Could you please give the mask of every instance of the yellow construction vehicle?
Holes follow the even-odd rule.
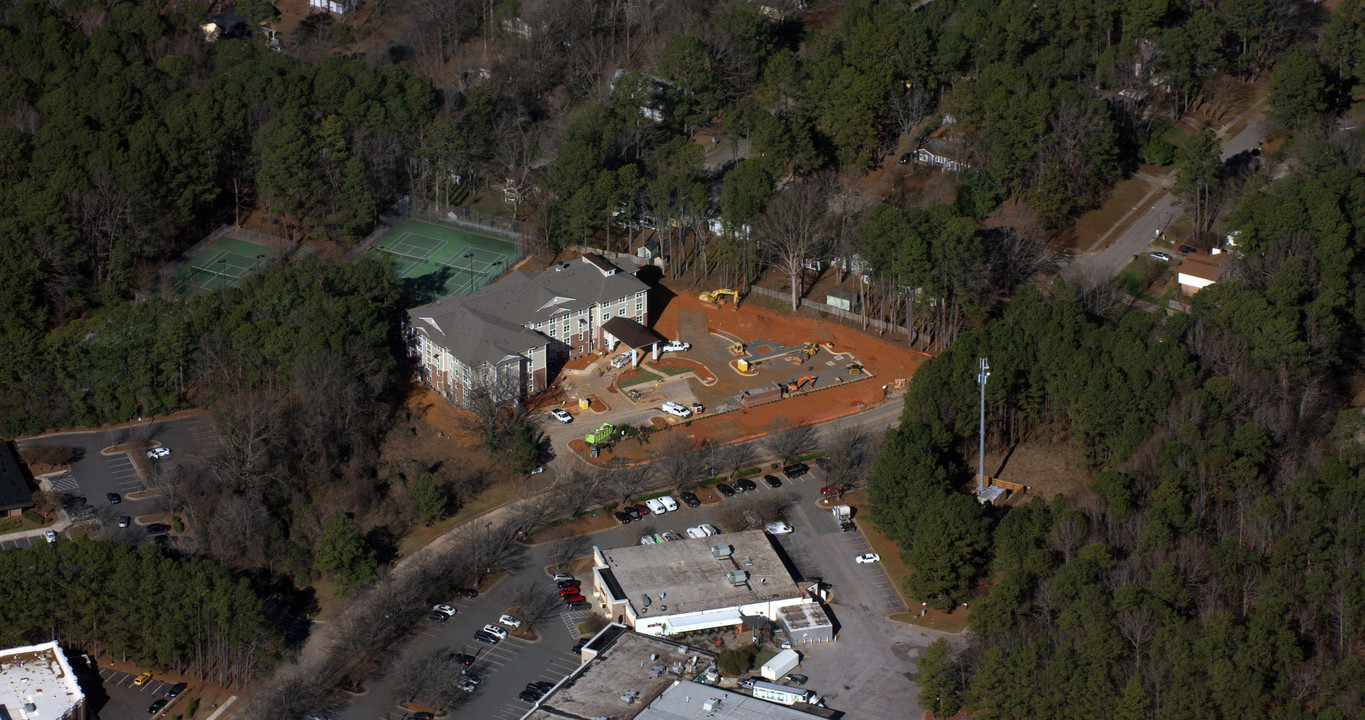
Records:
[[[699,296],[700,301],[719,306],[722,299],[729,299],[732,304],[737,306],[739,302],[739,292],[736,290],[725,288],[708,291],[703,291]]]
[[[734,356],[738,356],[743,355],[746,351],[746,347],[744,343],[738,341],[731,344],[728,349],[729,353]]]
[[[822,344],[825,349],[834,354],[834,344],[831,342],[824,342]]]
[[[803,359],[809,359],[819,352],[819,346],[813,342],[805,342],[802,348]]]
[[[863,366],[856,364],[852,364],[847,367],[847,374],[851,376],[854,375],[860,375],[863,371]]]

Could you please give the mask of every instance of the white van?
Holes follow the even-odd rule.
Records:
[[[663,506],[666,512],[670,512],[678,510],[679,508],[678,502],[670,496],[663,496],[657,499]]]
[[[670,401],[665,401],[661,407],[663,411],[672,415],[682,418],[688,418],[692,416],[692,411],[680,404]]]
[[[646,507],[655,515],[661,515],[667,512],[664,505],[656,498],[646,499],[645,502]]]

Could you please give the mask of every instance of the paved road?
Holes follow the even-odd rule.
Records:
[[[857,565],[852,558],[868,549],[860,533],[841,533],[830,516],[814,504],[825,479],[819,468],[775,491],[760,483],[756,496],[780,491],[792,500],[786,513],[796,532],[778,539],[802,576],[821,578],[835,587],[832,609],[841,631],[836,642],[800,648],[808,656],[800,671],[813,678],[808,686],[830,697],[830,706],[854,717],[891,720],[906,717],[907,702],[912,704],[916,689],[909,679],[920,651],[939,635],[893,625],[884,619],[887,614],[904,609],[880,565]],[[472,641],[472,633],[486,623],[494,623],[506,607],[509,588],[529,580],[553,588],[544,568],[549,562],[550,546],[528,548],[502,582],[476,599],[454,601],[461,612],[445,624],[425,622],[397,654],[420,656],[438,650],[482,652],[473,667],[483,680],[477,692],[464,704],[452,710],[451,717],[516,720],[530,707],[515,697],[528,682],[539,680],[557,681],[576,666],[576,657],[568,652],[577,635],[574,625],[586,616],[585,612],[566,613],[540,627],[541,641],[532,645],[511,637],[492,649]],[[678,531],[703,522],[716,523],[721,506],[686,509],[592,534],[590,544],[606,548],[636,545],[642,532]],[[402,711],[395,703],[393,677],[372,679],[367,695],[353,698],[334,716],[342,720],[372,720],[386,716],[401,717]]]
[[[1105,249],[1092,255],[1076,259],[1064,271],[1064,275],[1075,282],[1096,283],[1118,275],[1136,255],[1146,254],[1158,230],[1163,229],[1183,211],[1175,197],[1169,193],[1163,193]],[[1256,147],[1264,140],[1268,125],[1263,110],[1257,110],[1241,132],[1223,142],[1221,156],[1224,161]],[[1260,102],[1248,111],[1256,110]]]
[[[103,453],[104,449],[128,442],[132,427],[123,427],[96,431],[61,433],[20,440],[17,444],[22,448],[52,446],[72,448],[69,472],[51,479],[52,489],[64,494],[85,497],[93,514],[89,521],[102,523],[106,530],[105,538],[137,544],[148,542],[150,537],[137,524],[136,518],[165,510],[157,497],[135,500],[127,495],[144,489],[144,480],[129,453]],[[177,466],[200,457],[217,442],[208,415],[197,414],[174,419],[144,423],[141,427],[150,433],[150,438],[172,450],[172,456],[157,462],[162,472],[173,472]],[[132,516],[135,525],[119,530],[112,520],[121,515]],[[112,491],[124,497],[119,505],[111,505],[105,496]],[[71,520],[78,522],[83,519],[78,515]]]

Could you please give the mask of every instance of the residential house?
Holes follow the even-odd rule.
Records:
[[[952,172],[960,172],[971,167],[965,159],[965,148],[960,143],[937,137],[931,137],[925,139],[915,153],[916,161],[921,164],[940,168]]]
[[[469,389],[496,383],[522,397],[547,388],[556,370],[571,358],[610,347],[624,338],[618,322],[615,336],[602,327],[615,318],[642,329],[647,323],[647,284],[602,256],[588,253],[577,262],[561,263],[541,272],[514,272],[502,280],[469,294],[453,296],[407,311],[405,335],[421,381],[457,404],[467,401]]]
[[[1219,281],[1228,270],[1231,255],[1216,248],[1210,254],[1190,253],[1184,257],[1178,269],[1177,278],[1183,294],[1187,296],[1192,296],[1202,289]]]

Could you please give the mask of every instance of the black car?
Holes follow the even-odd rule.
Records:
[[[456,595],[463,598],[476,598],[479,594],[477,590],[466,588],[462,588],[455,591]]]
[[[167,691],[165,697],[169,699],[174,699],[184,692],[187,687],[187,683],[182,682],[174,685]]]
[[[543,681],[537,681],[528,684],[527,689],[533,689],[541,691],[542,693],[547,692],[554,687],[554,683]]]
[[[715,486],[715,488],[723,497],[733,497],[736,493],[732,487],[725,483],[720,483]]]
[[[117,523],[118,527],[123,528],[129,527],[131,523],[131,516],[118,516]]]
[[[544,694],[530,690],[523,690],[518,697],[521,700],[528,703],[536,703]]]
[[[584,646],[590,641],[590,638],[580,638],[574,645],[571,652],[577,653],[581,651]]]
[[[736,489],[742,492],[750,492],[757,489],[757,485],[751,480],[746,478],[738,480],[735,484]]]
[[[146,526],[146,530],[148,534],[156,534],[169,532],[172,528],[166,524],[158,523],[154,523]]]
[[[680,495],[682,502],[689,507],[697,507],[701,505],[701,502],[697,496],[690,492],[682,492]]]
[[[426,619],[430,621],[443,623],[448,620],[449,616],[443,613],[434,611],[426,615]]]
[[[574,588],[576,589],[581,587],[581,581],[574,579],[576,580],[570,580],[558,581],[557,584],[558,589],[562,590],[568,588]]]
[[[475,657],[461,652],[453,652],[450,657],[460,662],[467,667],[473,664]]]
[[[632,519],[637,520],[641,519],[644,515],[638,509],[633,506],[627,506],[622,510],[630,515]]]
[[[1178,249],[1178,253],[1185,254],[1195,253],[1197,252],[1196,248],[1186,245],[1181,245]]]
[[[109,492],[111,493],[106,493],[106,498],[108,502],[112,505],[116,505],[121,503],[121,496],[117,493]]]
[[[763,478],[764,482],[771,488],[779,488],[782,484],[780,479],[773,475],[765,475]]]
[[[474,639],[479,642],[492,646],[498,644],[500,638],[481,630],[474,633]]]
[[[569,602],[566,602],[566,607],[570,609],[586,609],[592,606],[590,604],[586,599],[582,599]]]
[[[167,705],[169,701],[165,698],[161,698],[152,703],[148,710],[149,714],[154,714],[158,712]]]
[[[418,712],[409,716],[409,720],[434,720],[434,714],[427,712]]]
[[[809,467],[802,463],[797,463],[783,468],[783,473],[790,479],[801,477],[809,472]]]
[[[615,519],[622,524],[628,524],[634,520],[633,516],[623,511],[616,511],[614,514]]]

